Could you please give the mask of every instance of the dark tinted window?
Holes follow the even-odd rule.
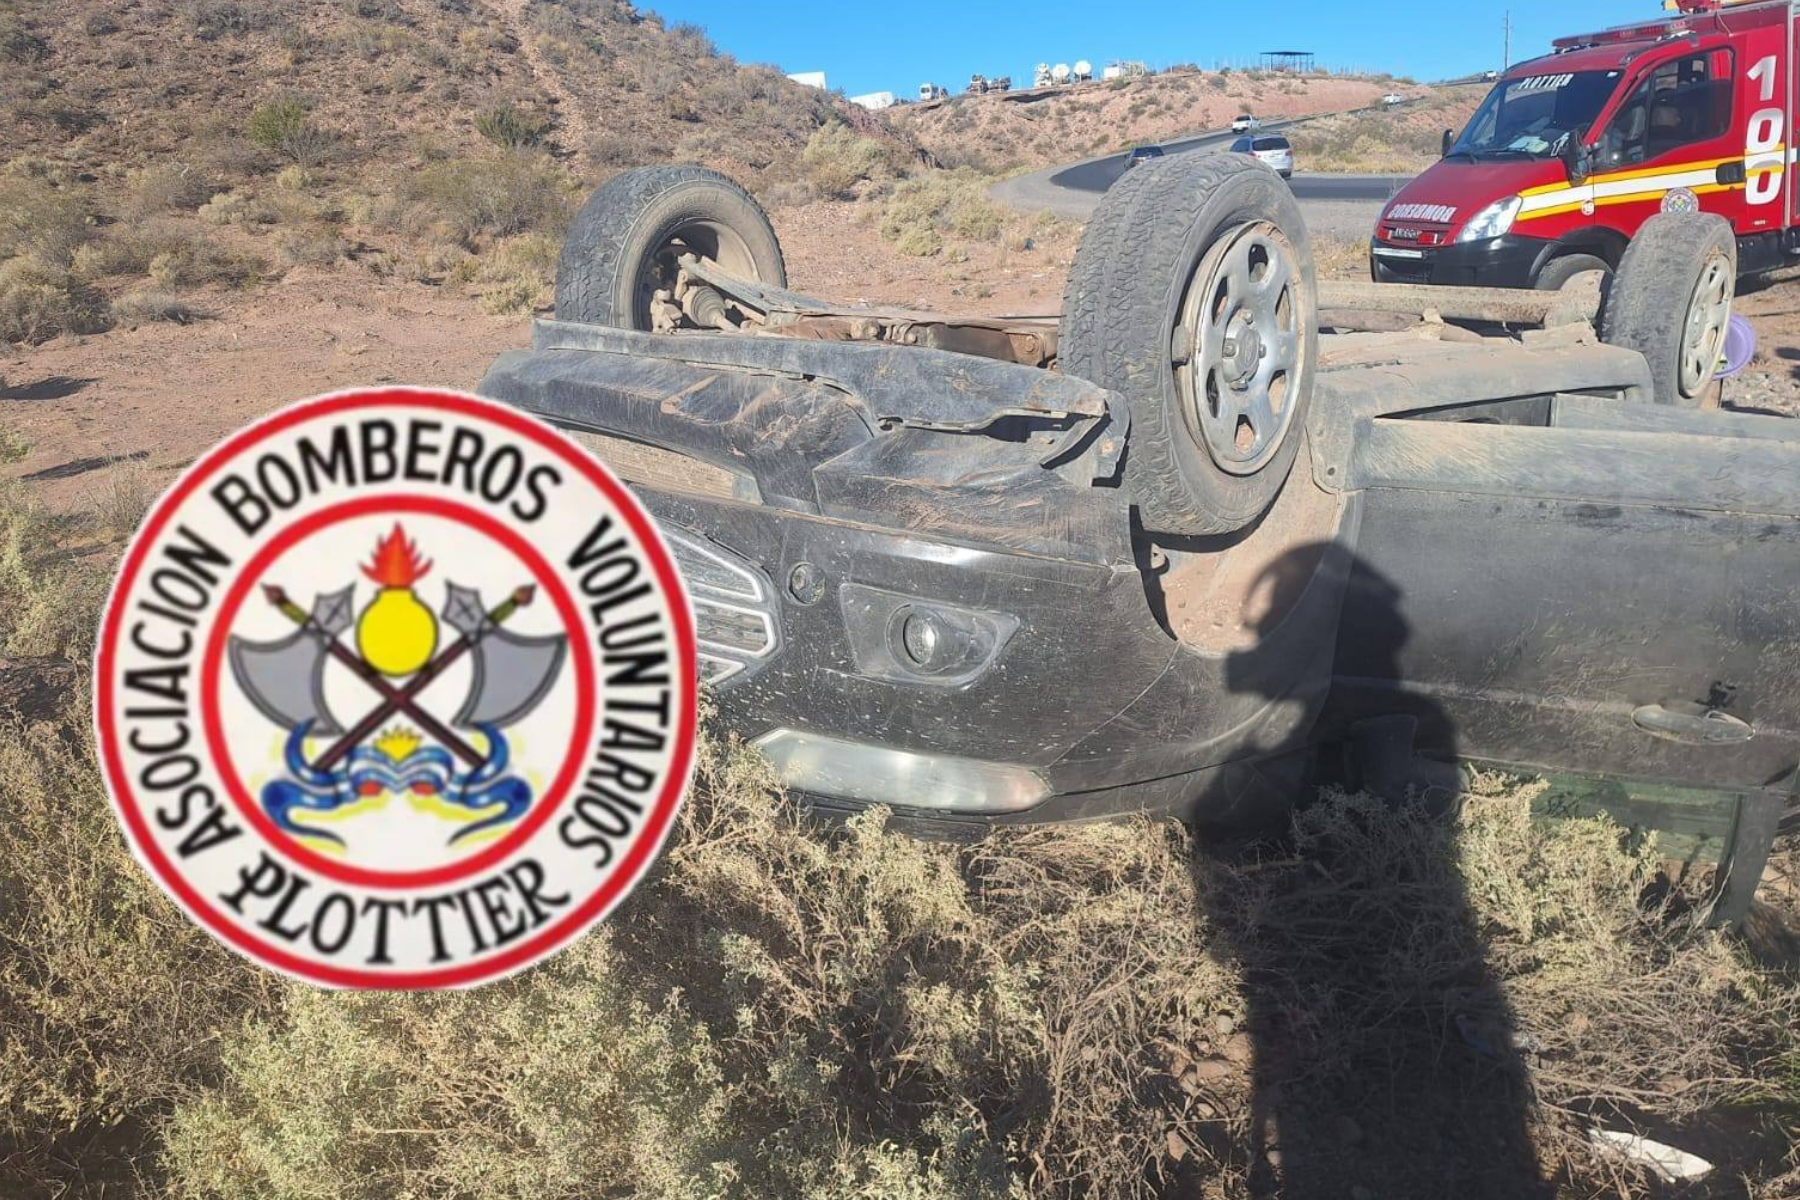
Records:
[[[1290,148],[1290,144],[1284,136],[1257,138],[1254,143],[1254,150],[1281,150]]]
[[[1639,84],[1615,114],[1599,142],[1598,162],[1603,166],[1641,163],[1681,147],[1721,137],[1730,127],[1732,60],[1728,49],[1686,57],[1658,65]]]

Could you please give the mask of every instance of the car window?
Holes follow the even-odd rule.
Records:
[[[1255,140],[1254,149],[1259,150],[1281,150],[1289,148],[1289,142],[1283,137],[1269,137]]]
[[[1723,49],[1666,62],[1652,69],[1615,113],[1598,145],[1597,163],[1604,168],[1653,160],[1675,149],[1723,136],[1731,126],[1731,93],[1732,53]]]
[[[1251,146],[1251,140],[1247,138],[1239,138],[1232,143],[1230,149],[1233,152],[1244,152],[1250,150]]]

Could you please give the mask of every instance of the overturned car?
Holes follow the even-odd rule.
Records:
[[[1283,810],[1309,775],[1390,791],[1456,787],[1456,762],[1472,761],[1752,799],[1735,837],[1769,832],[1791,794],[1800,753],[1800,423],[1705,408],[1729,304],[1701,284],[1734,249],[1700,214],[1670,214],[1646,225],[1599,312],[1592,292],[1432,295],[1426,319],[1368,313],[1410,303],[1372,285],[1318,285],[1296,202],[1274,174],[1232,156],[1179,155],[1130,173],[1109,193],[1083,237],[1059,317],[988,319],[837,306],[789,292],[775,234],[755,201],[724,177],[690,166],[629,171],[598,189],[574,223],[558,269],[556,319],[536,323],[531,350],[502,354],[478,388],[571,430],[635,486],[670,537],[695,603],[704,669],[724,721],[768,756],[790,788],[827,808],[882,803],[926,823],[1051,821],[1158,808],[1201,822],[1252,822]]]

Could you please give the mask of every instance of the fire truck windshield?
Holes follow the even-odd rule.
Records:
[[[1541,158],[1557,154],[1570,133],[1580,134],[1590,127],[1617,85],[1620,72],[1612,70],[1544,74],[1500,81],[1488,95],[1445,157],[1463,157],[1475,160],[1520,157]]]

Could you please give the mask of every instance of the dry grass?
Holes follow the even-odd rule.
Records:
[[[998,241],[1009,223],[1009,214],[989,198],[987,189],[992,180],[969,168],[950,171],[925,171],[899,182],[880,203],[877,226],[882,237],[893,243],[901,253],[914,256],[934,255],[946,247],[946,239],[979,242]]]
[[[716,165],[755,188],[803,201],[811,192],[790,182],[810,174],[829,192],[910,157],[905,141],[873,115],[761,68],[723,58],[694,28],[673,27],[618,0],[574,0],[515,6],[444,0],[337,0],[289,12],[238,0],[181,0],[155,5],[79,0],[52,13],[40,0],[0,0],[0,54],[8,68],[0,106],[0,267],[19,258],[0,290],[0,342],[27,342],[102,328],[107,300],[148,291],[188,293],[254,284],[295,267],[339,270],[352,263],[434,284],[459,281],[422,266],[450,243],[475,256],[524,233],[558,234],[574,200],[620,167],[683,159]],[[479,298],[488,309],[515,314],[536,301],[518,276],[507,288],[488,280]],[[173,239],[215,245],[231,264],[182,253],[151,266]],[[829,128],[805,160],[810,139]]]
[[[198,308],[173,293],[148,289],[125,292],[111,303],[111,311],[116,322],[127,327],[158,322],[166,322],[185,325],[199,319],[203,314]]]
[[[1299,814],[1289,844],[1275,853],[1195,847],[1179,825],[1144,821],[996,833],[969,846],[923,843],[889,829],[880,810],[833,829],[807,824],[775,796],[760,759],[707,737],[680,831],[652,878],[607,929],[525,976],[465,994],[377,996],[320,993],[252,971],[215,947],[155,892],[124,851],[94,773],[85,720],[74,703],[0,735],[0,770],[11,783],[0,839],[1,1188],[95,1187],[94,1171],[144,1173],[140,1194],[289,1197],[800,1196],[804,1198],[1245,1195],[1269,1179],[1395,1194],[1504,1195],[1508,1153],[1553,1175],[1562,1195],[1645,1194],[1645,1182],[1585,1150],[1591,1124],[1697,1127],[1726,1113],[1765,1137],[1732,1142],[1723,1170],[1768,1179],[1782,1170],[1778,1139],[1800,1111],[1799,987],[1687,918],[1680,892],[1658,887],[1657,852],[1602,821],[1532,824],[1526,787],[1488,778],[1455,822],[1335,794]],[[79,655],[118,536],[136,520],[151,484],[124,467],[99,515],[55,518],[9,497],[0,578],[0,629],[10,652]]]
[[[11,342],[30,344],[44,341],[65,333],[95,332],[107,326],[106,302],[81,275],[30,255],[0,261],[0,344]]]
[[[809,139],[800,157],[807,180],[816,195],[829,199],[849,198],[858,184],[893,177],[898,171],[889,145],[876,139],[860,135],[842,122],[833,121],[821,126]]]
[[[1369,257],[1368,243],[1362,239],[1346,238],[1315,232],[1310,234],[1311,249],[1318,279],[1367,280],[1369,271],[1368,261]]]
[[[1325,171],[1416,174],[1439,159],[1444,128],[1460,130],[1485,94],[1488,84],[1446,88],[1396,109],[1349,113],[1306,122],[1284,130],[1293,145],[1297,161],[1307,171]]]

